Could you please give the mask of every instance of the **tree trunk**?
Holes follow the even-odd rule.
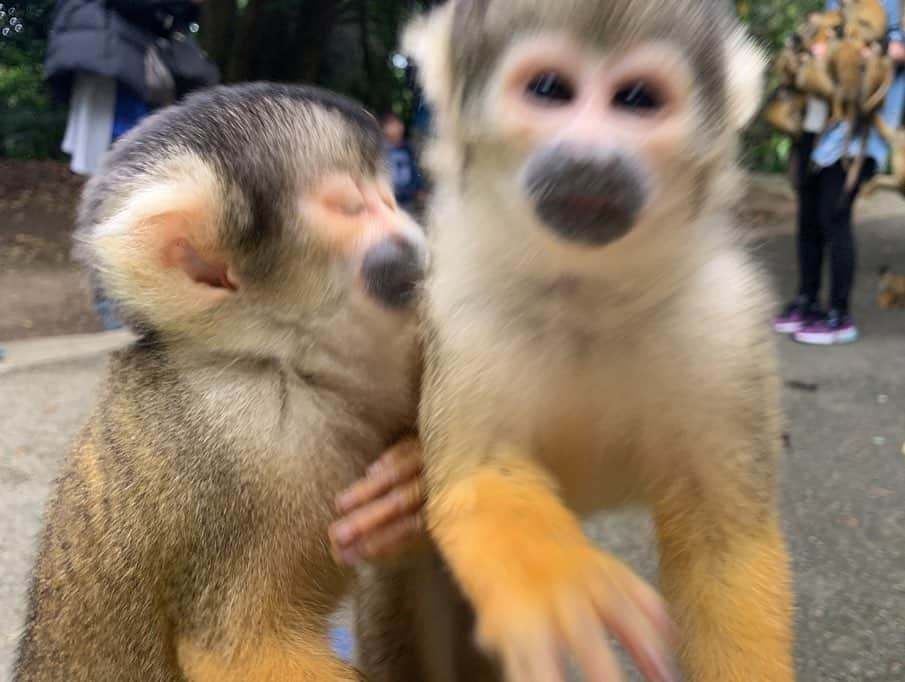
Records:
[[[316,82],[324,53],[337,19],[341,3],[336,0],[304,0],[295,3],[279,2],[272,0],[250,0],[244,12],[229,62],[229,73],[231,80],[240,81],[265,79],[288,82]]]
[[[330,40],[340,14],[343,4],[337,0],[307,0],[299,14],[299,21],[296,42],[295,77],[302,82],[316,82],[321,68],[326,46]]]
[[[207,0],[203,6],[200,37],[202,46],[220,69],[224,81],[228,81],[228,73],[233,46],[235,32],[238,25],[238,9],[236,0]]]
[[[377,74],[375,73],[369,41],[368,0],[357,0],[357,8],[356,6],[360,47],[362,55],[362,66],[365,77],[365,82],[372,86],[368,90],[368,96],[366,99],[365,104],[375,109],[382,109],[382,102],[378,103],[378,98],[373,86],[377,83]]]

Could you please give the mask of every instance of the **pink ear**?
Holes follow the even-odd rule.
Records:
[[[94,226],[85,239],[106,287],[123,306],[141,313],[145,318],[159,325],[180,325],[236,294],[240,286],[232,256],[222,245],[223,216],[218,208],[222,206],[222,191],[215,173],[196,157],[188,156],[171,160],[155,174],[163,181],[146,180],[143,186],[123,193],[120,206],[108,219]]]
[[[191,284],[188,290],[182,285],[184,295],[199,297],[200,301],[216,302],[238,290],[239,284],[229,258],[217,244],[218,217],[211,212],[210,205],[204,202],[193,203],[156,215],[145,223],[142,230],[152,254],[157,254],[155,267],[171,273],[181,272]],[[178,275],[174,280],[174,285],[179,279]]]
[[[163,257],[165,265],[181,269],[195,283],[213,288],[234,291],[238,290],[238,284],[231,270],[230,266],[225,259],[208,256],[202,256],[196,248],[184,237],[177,237],[165,245]]]

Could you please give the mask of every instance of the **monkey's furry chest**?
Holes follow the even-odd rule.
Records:
[[[451,317],[438,336],[439,353],[452,368],[445,377],[463,399],[480,408],[481,420],[492,425],[486,431],[540,459],[556,478],[577,511],[619,504],[645,495],[638,482],[652,480],[663,470],[705,469],[709,463],[700,443],[711,439],[717,449],[726,433],[725,425],[737,422],[737,414],[765,414],[769,395],[762,390],[762,377],[770,371],[768,339],[759,333],[765,290],[738,254],[730,253],[703,266],[684,291],[664,305],[642,310],[637,306],[614,307],[603,324],[588,323],[588,308],[532,303],[516,310],[488,307]],[[720,282],[721,298],[714,300],[714,282]],[[475,443],[476,448],[493,444]]]

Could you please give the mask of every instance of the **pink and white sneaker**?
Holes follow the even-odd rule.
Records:
[[[850,316],[841,313],[837,311],[830,311],[825,319],[819,320],[804,326],[791,335],[794,340],[801,343],[815,345],[832,345],[852,343],[857,340],[859,335],[858,330]]]
[[[781,314],[772,320],[772,328],[776,333],[785,334],[793,334],[806,326],[823,318],[824,314],[817,305],[800,297],[785,307]]]

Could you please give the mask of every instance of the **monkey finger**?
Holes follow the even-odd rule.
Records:
[[[399,553],[420,536],[424,530],[424,521],[422,515],[411,515],[394,520],[385,526],[375,530],[363,537],[360,541],[344,547],[333,546],[334,557],[342,564],[353,565],[362,561],[375,561],[389,558]]]
[[[620,585],[615,589],[611,586],[597,586],[593,601],[601,618],[615,637],[621,642],[645,678],[652,682],[673,682],[678,680],[671,643],[668,637],[670,633],[661,631],[654,620],[650,619],[644,608],[635,602],[628,590]]]
[[[522,682],[564,682],[560,658],[552,637],[542,637],[538,636],[531,641],[521,642],[517,645],[510,645],[502,651],[502,660],[505,679]]]
[[[416,478],[402,486],[396,486],[387,494],[348,514],[333,524],[330,529],[330,539],[340,546],[347,546],[359,539],[367,537],[381,527],[395,520],[413,515],[423,506],[424,498],[420,479]]]
[[[368,476],[380,473],[384,469],[390,469],[390,473],[410,470],[412,474],[419,470],[421,466],[421,450],[420,441],[414,438],[405,438],[394,445],[368,467],[367,472]]]
[[[620,682],[622,677],[606,636],[605,630],[601,627],[594,609],[584,601],[572,600],[568,607],[568,611],[559,618],[571,651],[589,682]]]
[[[575,656],[581,669],[589,682],[620,682],[622,678],[620,671],[605,635],[605,631],[601,626],[593,609],[584,602],[574,600],[570,606],[569,611],[561,620],[570,649]]]
[[[679,637],[678,630],[672,617],[669,612],[665,602],[658,592],[648,584],[634,575],[630,575],[626,587],[627,593],[646,616],[655,629],[656,633],[671,647],[677,646]]]
[[[409,445],[409,441],[404,441],[393,448],[389,450],[368,468],[367,475],[339,494],[335,500],[338,513],[344,514],[377,499],[401,483],[415,477],[420,473],[421,465],[420,450]]]

